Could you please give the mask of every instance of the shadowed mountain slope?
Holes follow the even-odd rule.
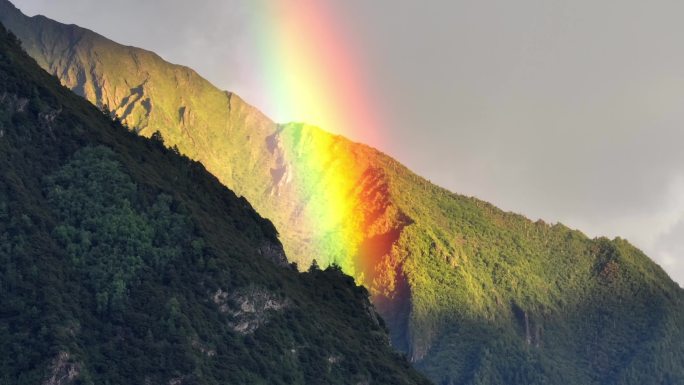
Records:
[[[256,209],[275,224],[289,258],[305,268],[314,258],[323,266],[335,262],[369,289],[374,303],[388,323],[394,346],[406,352],[415,365],[440,384],[684,384],[684,301],[682,289],[657,265],[625,240],[591,239],[562,225],[551,225],[502,211],[483,201],[451,193],[428,182],[391,158],[371,148],[304,124],[277,125],[234,94],[218,90],[190,69],[167,63],[149,51],[118,45],[90,31],[57,23],[41,16],[27,18],[4,0],[0,0],[0,20],[19,36],[26,50],[51,74],[98,106],[107,105],[128,125],[146,137],[159,130],[168,143],[202,164],[229,188],[249,199]],[[349,206],[341,210],[321,210],[338,196]]]

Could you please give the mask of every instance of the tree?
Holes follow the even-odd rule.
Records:
[[[157,130],[157,131],[154,132],[150,138],[152,141],[163,146],[164,146],[164,140],[163,136],[161,132]]]

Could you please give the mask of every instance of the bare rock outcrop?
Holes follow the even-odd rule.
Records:
[[[265,289],[253,287],[244,289],[233,293],[229,293],[219,289],[212,296],[212,301],[217,305],[220,312],[230,316],[229,324],[233,330],[243,335],[250,334],[269,321],[273,314],[277,313],[282,311],[291,305],[290,301],[285,298],[281,298]]]
[[[53,362],[50,376],[44,383],[44,385],[65,385],[74,383],[80,374],[81,370],[81,365],[78,363],[73,361],[71,355],[67,352],[60,352]]]

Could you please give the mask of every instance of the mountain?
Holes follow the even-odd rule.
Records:
[[[428,380],[411,368],[407,360],[390,348],[388,332],[368,300],[368,292],[335,267],[300,273],[287,263],[273,224],[259,216],[245,199],[237,197],[199,164],[165,147],[158,137],[145,140],[64,87],[22,51],[16,38],[0,26],[0,331],[0,383],[5,384],[314,384],[429,384]]]
[[[388,324],[393,345],[406,353],[414,365],[440,384],[684,384],[684,292],[659,266],[623,239],[590,239],[578,231],[502,211],[484,201],[451,193],[428,182],[381,152],[304,124],[277,124],[232,93],[220,91],[190,69],[168,63],[149,51],[119,45],[89,30],[61,24],[41,16],[27,18],[5,0],[0,0],[0,20],[19,36],[25,49],[42,67],[94,104],[111,109],[130,127],[145,137],[159,131],[167,143],[203,165],[223,183],[248,200],[278,228],[287,257],[304,269],[315,259],[322,267],[334,262],[370,290],[372,301]]]

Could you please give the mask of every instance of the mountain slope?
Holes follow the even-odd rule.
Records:
[[[188,68],[169,64],[150,52],[118,45],[85,29],[62,25],[43,17],[27,18],[4,0],[0,0],[0,19],[19,36],[28,52],[50,73],[95,104],[113,109],[127,124],[148,137],[157,130],[183,153],[203,163],[220,181],[242,195],[277,226],[288,257],[305,267],[315,258],[323,266],[335,261],[371,290],[373,301],[388,323],[394,346],[407,352],[412,361],[438,383],[565,384],[597,384],[684,383],[684,300],[682,290],[654,263],[624,240],[592,239],[558,224],[553,226],[502,211],[482,201],[457,195],[432,185],[382,153],[303,124],[277,125],[233,94],[219,91]],[[320,211],[339,196],[350,206],[342,210]]]
[[[131,132],[64,87],[23,52],[15,38],[0,25],[0,287],[0,381],[4,384],[327,384],[425,384],[429,383],[390,347],[386,330],[367,299],[368,292],[335,268],[299,273],[287,264],[273,224],[259,216],[246,201],[223,186],[199,164],[166,148],[157,140],[147,140]]]

